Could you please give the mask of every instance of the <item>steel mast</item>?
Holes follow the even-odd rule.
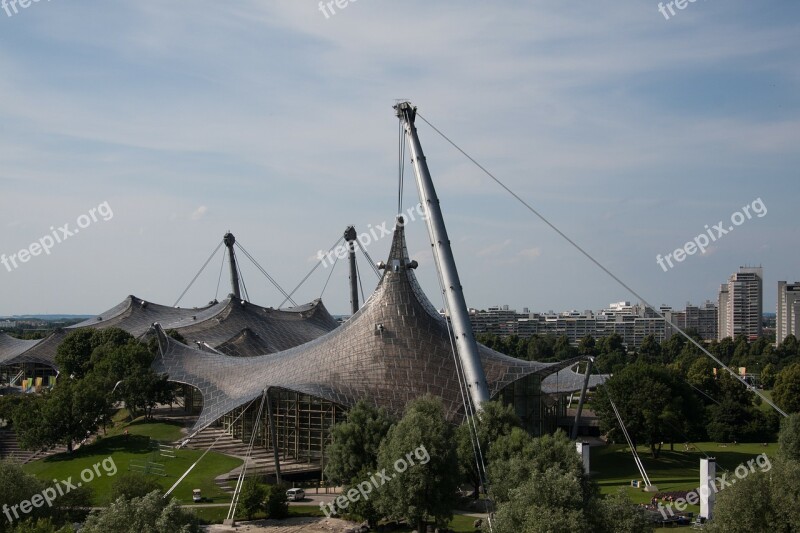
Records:
[[[234,249],[235,239],[234,235],[229,232],[224,235],[223,241],[228,250],[230,262],[230,267],[231,283],[234,296],[237,300],[241,300],[240,285]]]
[[[444,286],[444,293],[449,311],[457,348],[471,400],[476,410],[481,410],[483,403],[489,400],[489,392],[476,341],[469,317],[468,311],[439,202],[415,126],[416,108],[406,100],[394,106],[409,143],[421,203],[425,207],[432,248]]]
[[[348,226],[344,233],[344,238],[348,244],[349,266],[349,280],[350,294],[351,314],[353,315],[357,313],[359,309],[358,283],[357,278],[357,272],[355,252],[355,243],[357,236],[354,226]]]

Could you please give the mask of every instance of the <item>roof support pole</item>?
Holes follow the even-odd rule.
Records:
[[[273,451],[273,455],[276,477],[276,484],[281,485],[281,478],[280,463],[276,425],[272,405],[272,401],[269,388],[266,392],[267,396],[266,401],[270,432]]]
[[[360,306],[359,302],[358,289],[357,272],[355,252],[355,242],[357,235],[354,226],[349,226],[345,229],[344,237],[348,244],[349,266],[350,301],[351,307],[351,314],[356,314]]]
[[[481,410],[483,403],[489,400],[488,387],[470,320],[464,296],[439,202],[415,126],[416,109],[408,101],[399,103],[394,107],[401,122],[410,147],[412,163],[414,167],[420,200],[426,211],[426,217],[432,248],[444,286],[444,294],[449,312],[458,352],[471,400],[476,410]]]
[[[235,238],[232,233],[229,232],[225,234],[223,241],[227,248],[230,261],[231,282],[233,294],[237,300],[241,300],[239,277],[234,250]]]
[[[587,367],[585,373],[584,380],[580,395],[577,409],[572,431],[571,439],[573,440],[577,439],[578,428],[587,391],[591,373],[593,359],[589,358],[587,361]]]

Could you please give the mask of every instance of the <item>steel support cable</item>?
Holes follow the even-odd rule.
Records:
[[[376,263],[372,259],[364,247],[362,247],[360,242],[356,241],[358,244],[359,249],[360,249],[367,259],[372,268],[372,269],[380,281],[381,275]]]
[[[242,246],[238,240],[235,244],[246,256],[261,272],[286,298],[290,302],[295,306],[299,305],[289,296],[289,295],[267,272],[243,246]]]
[[[244,279],[243,273],[241,269],[241,262],[236,262],[236,266],[239,278],[239,281],[241,285],[242,291],[244,294],[244,301],[251,301],[249,295]]]
[[[652,485],[631,438],[626,428],[623,420],[613,400],[609,396],[609,402],[618,420],[624,436],[628,444],[637,467],[645,482],[648,487]]]
[[[362,303],[366,303],[365,295],[363,287],[363,283],[361,278],[360,269],[358,268],[358,264],[356,260],[355,265],[356,275],[357,277],[361,292],[361,299]]]
[[[209,257],[194,277],[189,284],[176,301],[173,305],[173,307],[177,307],[178,304],[185,295],[190,289],[194,283],[198,278],[212,259],[222,246],[224,242],[220,241],[213,253]]]
[[[663,314],[653,306],[635,290],[623,281],[561,230],[548,219],[512,190],[454,142],[417,112],[416,116],[420,118],[438,134],[503,189],[560,236],[622,287],[638,299],[656,315],[706,355],[723,368],[744,385],[749,390],[759,397],[784,417],[788,417],[788,414],[771,401],[768,397],[761,393],[754,387],[747,383],[745,379],[740,376],[679,327],[667,320]]]
[[[219,288],[221,284],[221,280],[224,269],[225,259],[225,254],[222,255],[222,260],[219,274],[217,287],[215,293],[215,300],[219,299],[218,298]]]
[[[223,432],[215,439],[203,453],[180,477],[170,488],[164,495],[163,498],[167,498],[178,486],[183,480],[208,453],[216,444],[221,439],[228,434]],[[235,424],[245,413],[249,407],[256,401],[254,400],[247,406],[243,408],[241,413],[234,419],[231,425]],[[182,442],[181,446],[189,441],[199,433],[199,431],[188,437]]]
[[[287,298],[278,306],[280,308],[288,301],[288,297],[292,297],[295,293],[309,278],[323,262],[324,255],[300,282],[289,294]],[[341,236],[328,250],[328,254],[333,250],[344,240],[344,236]]]
[[[331,266],[331,270],[327,279],[324,285],[320,294],[320,299],[322,298],[332,276],[336,265],[337,264],[339,259],[338,255]]]
[[[232,499],[227,518],[228,520],[232,520],[235,515],[235,511],[238,504],[239,498],[246,474],[247,466],[249,460],[252,454],[252,451],[263,411],[264,403],[268,395],[267,389],[264,389],[260,406],[253,426],[249,444],[245,455],[244,460]]]

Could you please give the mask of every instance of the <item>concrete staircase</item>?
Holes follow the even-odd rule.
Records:
[[[221,428],[212,426],[205,429],[199,433],[187,443],[186,448],[205,450],[217,440],[212,450],[245,460],[248,444],[235,439]],[[255,445],[247,463],[247,475],[256,474],[270,476],[275,474],[274,459],[272,452]],[[314,464],[295,460],[291,458],[281,458],[281,474],[319,471],[319,466]],[[215,482],[222,490],[232,493],[242,467],[238,467],[233,470],[216,478]]]
[[[45,451],[29,451],[21,449],[14,431],[7,428],[0,428],[0,458],[23,464],[59,453],[66,451],[66,447],[61,446]]]

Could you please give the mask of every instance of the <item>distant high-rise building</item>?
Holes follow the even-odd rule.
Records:
[[[695,330],[703,340],[712,340],[718,338],[718,306],[712,302],[707,301],[701,306],[695,306],[688,302],[684,311],[675,311],[666,306],[662,306],[661,311],[668,321],[674,324],[682,330]]]
[[[720,286],[718,297],[718,323],[717,328],[718,336],[718,340],[721,340],[727,336],[728,310],[728,302],[729,296],[727,283]]]
[[[787,336],[792,335],[796,337],[800,334],[800,282],[789,284],[785,281],[778,281],[778,293],[776,319],[776,345],[780,344]]]
[[[744,335],[750,339],[758,338],[761,334],[762,330],[763,300],[763,268],[740,267],[739,271],[731,275],[727,283],[721,286],[719,294],[719,329],[718,334],[720,339],[727,337],[735,338],[740,335]]]

